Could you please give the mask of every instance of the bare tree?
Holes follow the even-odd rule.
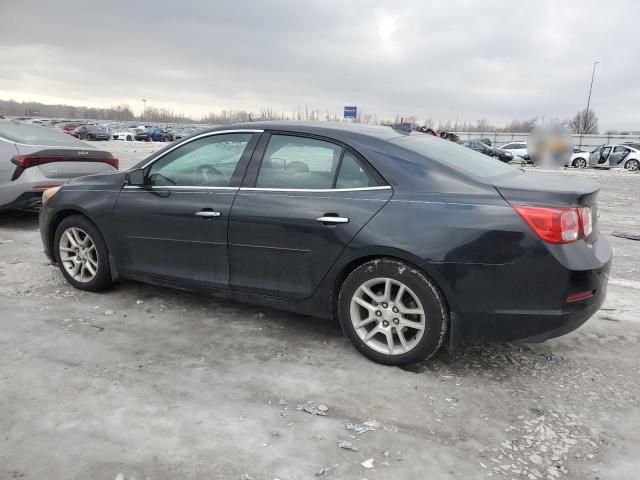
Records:
[[[588,110],[588,114],[586,109],[576,113],[576,114],[572,119],[568,119],[566,122],[567,127],[574,133],[581,134],[598,134],[598,118],[596,114],[593,110]]]

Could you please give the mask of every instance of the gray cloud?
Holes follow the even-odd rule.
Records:
[[[305,105],[337,112],[346,104],[357,104],[364,110],[388,117],[398,114],[426,118],[474,121],[484,117],[497,124],[530,117],[566,118],[585,106],[593,60],[600,60],[591,104],[600,116],[601,128],[639,128],[636,111],[640,98],[636,24],[640,16],[639,2],[563,1],[515,2],[506,0],[429,2],[419,1],[392,2],[346,1],[182,2],[158,0],[151,2],[22,1],[0,3],[0,18],[4,19],[0,35],[0,97],[97,105],[127,103],[139,110],[141,98],[147,98],[150,105],[165,106],[194,115],[214,110],[237,108],[256,110],[269,107],[286,112]]]

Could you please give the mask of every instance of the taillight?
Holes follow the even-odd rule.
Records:
[[[513,207],[523,219],[542,240],[549,243],[558,244],[572,243],[581,238],[588,237],[592,232],[592,226],[591,211],[590,207],[573,208],[551,207],[517,206]]]
[[[119,165],[118,159],[109,157],[87,157],[80,158],[56,156],[28,155],[16,155],[11,160],[16,166],[11,180],[16,180],[27,168],[55,162],[73,162],[77,161],[88,162],[97,162],[106,163],[118,169]]]

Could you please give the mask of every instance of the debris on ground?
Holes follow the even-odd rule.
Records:
[[[138,300],[140,299],[136,300],[136,304],[139,305],[144,303],[143,300]]]
[[[366,469],[370,469],[373,468],[373,464],[375,460],[372,458],[370,458],[361,463],[361,466]]]
[[[298,410],[304,411],[307,413],[320,416],[327,416],[327,412],[329,408],[323,404],[319,404],[315,402],[310,402],[303,405],[299,405],[295,408]]]
[[[357,452],[359,449],[352,444],[351,442],[342,440],[336,442],[337,446],[340,448],[353,451],[353,452]]]
[[[640,234],[634,234],[626,232],[622,232],[614,231],[613,236],[617,237],[631,240],[640,241]]]
[[[332,471],[331,470],[329,467],[324,467],[317,472],[315,474],[316,477],[329,475],[328,474]]]
[[[343,424],[343,426],[346,430],[352,431],[357,434],[361,434],[370,431],[375,431],[375,427],[374,427],[372,422],[365,422],[361,424],[356,424],[349,421]]]
[[[104,310],[104,315],[107,316],[109,316],[114,315],[115,311],[110,309],[105,311]]]
[[[544,356],[548,362],[553,364],[557,363],[557,358],[554,354],[550,353],[546,354],[544,354]]]

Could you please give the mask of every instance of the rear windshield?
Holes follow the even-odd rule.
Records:
[[[391,139],[390,141],[402,147],[435,161],[470,174],[474,176],[483,178],[500,176],[509,173],[517,173],[517,168],[493,158],[448,140],[437,138],[431,135],[423,134],[417,134]]]
[[[59,130],[17,122],[9,121],[0,121],[0,137],[10,141],[22,144],[48,146],[70,146],[79,147],[86,146],[86,144],[67,134]]]

